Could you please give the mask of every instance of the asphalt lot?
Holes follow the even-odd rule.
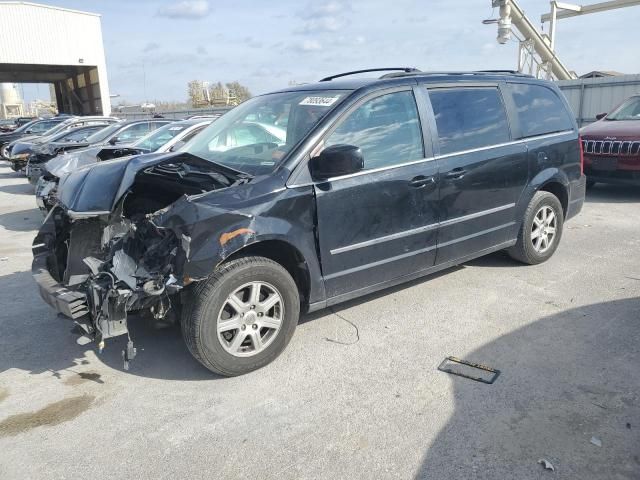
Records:
[[[520,266],[499,253],[439,274],[304,318],[286,352],[270,366],[240,378],[216,378],[189,356],[178,329],[154,330],[140,321],[131,327],[139,353],[129,372],[122,369],[122,339],[111,340],[103,354],[76,344],[70,322],[57,317],[39,297],[30,273],[30,245],[41,219],[29,183],[1,162],[0,177],[0,479],[127,478],[368,479],[399,478],[452,479],[640,479],[640,193],[640,189],[597,186],[589,193],[582,215],[567,223],[560,249],[548,263],[534,267]],[[437,371],[436,366],[449,354],[500,369],[502,374],[492,386]],[[554,465],[553,473],[536,462],[543,457]]]

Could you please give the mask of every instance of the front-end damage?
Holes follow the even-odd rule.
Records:
[[[128,317],[131,312],[148,312],[155,321],[169,323],[180,313],[181,292],[187,285],[208,275],[199,271],[198,250],[193,248],[194,234],[196,244],[208,243],[202,226],[203,222],[210,227],[222,217],[226,226],[234,218],[243,222],[246,231],[234,234],[232,228],[224,243],[217,239],[219,247],[251,238],[248,216],[227,212],[199,199],[208,192],[246,183],[248,178],[234,175],[195,158],[172,158],[168,160],[157,157],[147,165],[140,161],[132,170],[130,161],[119,169],[102,172],[79,172],[79,178],[69,180],[73,192],[63,191],[61,196],[67,202],[58,204],[49,213],[33,245],[33,274],[44,300],[64,315],[72,319],[82,328],[84,340],[95,340],[101,350],[107,339],[122,335],[129,335],[127,347],[123,352],[125,369],[136,352],[129,334]],[[113,209],[104,209],[110,198],[105,192],[94,191],[97,175],[112,174],[117,171],[121,174],[121,182],[103,181],[113,192]],[[83,196],[92,196],[91,205],[83,201]],[[84,205],[84,211],[77,210]]]

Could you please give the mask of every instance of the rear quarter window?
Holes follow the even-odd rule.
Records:
[[[470,88],[456,88],[430,89],[429,94],[437,126],[441,155],[510,142],[510,131],[506,112],[498,89],[494,87],[472,87]]]
[[[553,90],[542,85],[524,84],[509,84],[516,108],[522,137],[529,137],[559,132],[573,129],[573,121],[563,102]]]

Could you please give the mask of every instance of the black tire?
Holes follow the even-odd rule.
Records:
[[[586,179],[586,189],[591,189],[596,183],[595,181]]]
[[[558,246],[562,236],[564,217],[562,206],[558,198],[551,193],[544,191],[536,192],[526,210],[522,224],[518,236],[516,244],[507,250],[508,254],[514,259],[526,264],[533,265],[542,263],[549,259],[554,253]],[[551,244],[547,250],[541,253],[535,250],[531,237],[534,219],[536,215],[544,205],[550,207],[553,211],[556,217],[556,233]]]
[[[205,281],[199,282],[183,296],[182,330],[184,339],[191,354],[208,369],[215,373],[225,376],[235,376],[247,373],[267,365],[279,356],[291,339],[297,325],[300,312],[300,301],[297,285],[287,270],[277,263],[264,257],[242,257],[223,264]],[[217,331],[218,314],[223,307],[228,296],[243,285],[253,281],[266,282],[276,287],[282,298],[284,306],[284,313],[281,326],[272,342],[264,350],[248,357],[235,356],[226,351],[218,338]]]

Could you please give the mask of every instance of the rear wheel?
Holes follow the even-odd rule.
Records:
[[[186,343],[193,356],[211,371],[226,376],[240,375],[262,367],[274,360],[284,349],[292,337],[298,322],[300,303],[298,289],[291,275],[278,263],[264,257],[244,257],[224,264],[207,280],[195,286],[186,296],[183,303],[182,331]]]
[[[533,197],[526,211],[516,244],[508,250],[509,255],[517,260],[530,265],[542,263],[551,257],[557,248],[561,238],[563,229],[563,210],[560,202],[556,196],[548,192],[538,191]]]

